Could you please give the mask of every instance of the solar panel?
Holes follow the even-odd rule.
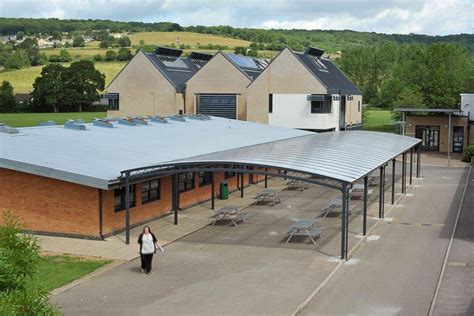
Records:
[[[312,47],[308,47],[305,52],[305,54],[313,56],[320,57],[323,55],[324,51],[324,50],[317,48]]]
[[[228,57],[235,63],[240,67],[245,68],[250,68],[257,69],[259,68],[255,62],[253,58],[248,57],[239,55],[231,54],[229,54]]]
[[[188,59],[197,60],[206,61],[210,61],[208,60],[212,59],[213,55],[211,54],[202,53],[198,52],[193,52],[189,55]]]
[[[183,51],[184,50],[170,48],[164,47],[157,47],[155,50],[155,54],[165,56],[180,57]]]

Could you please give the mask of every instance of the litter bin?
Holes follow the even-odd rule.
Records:
[[[220,199],[228,199],[229,195],[228,183],[226,182],[221,182],[220,185]]]

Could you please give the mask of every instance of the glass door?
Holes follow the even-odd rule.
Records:
[[[439,151],[439,139],[440,127],[438,126],[416,126],[415,136],[420,139],[422,140],[421,147],[422,150],[427,151]]]
[[[462,153],[463,151],[463,140],[464,128],[462,127],[453,127],[453,152],[458,153]]]

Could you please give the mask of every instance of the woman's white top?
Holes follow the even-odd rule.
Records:
[[[151,234],[145,234],[145,232],[142,236],[142,244],[141,253],[144,254],[151,254],[155,252],[155,247],[153,242],[153,238]]]

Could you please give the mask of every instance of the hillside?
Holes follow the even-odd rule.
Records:
[[[14,34],[20,30],[28,34],[52,34],[56,32],[81,32],[85,34],[89,33],[93,30],[109,30],[113,32],[130,32],[134,33],[145,32],[168,32],[183,31],[202,34],[207,36],[214,35],[246,41],[241,44],[252,42],[258,45],[259,50],[278,50],[285,46],[298,50],[302,50],[307,46],[315,46],[320,47],[331,53],[355,47],[368,46],[390,43],[400,44],[405,43],[412,43],[429,44],[441,42],[455,43],[469,48],[474,53],[474,34],[465,34],[442,36],[433,36],[414,34],[405,35],[397,34],[383,34],[371,32],[359,32],[347,30],[290,30],[235,28],[228,26],[195,26],[183,27],[176,23],[164,22],[153,23],[133,22],[121,22],[106,20],[73,20],[14,18],[0,18],[0,34],[5,35]],[[146,44],[151,44],[145,39]],[[206,44],[203,40],[200,44]]]

